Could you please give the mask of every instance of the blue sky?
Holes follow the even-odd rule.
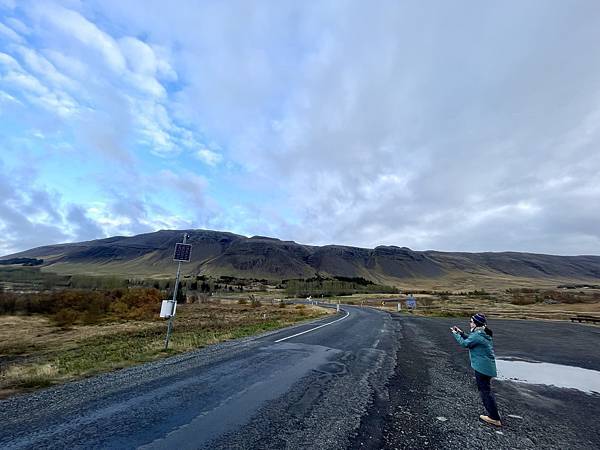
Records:
[[[40,245],[146,232],[160,229],[207,228],[249,235],[261,234],[310,244],[399,245],[421,250],[524,251],[563,254],[600,254],[600,60],[596,43],[600,41],[600,4],[594,1],[460,2],[256,1],[199,2],[125,1],[0,1],[0,255]]]

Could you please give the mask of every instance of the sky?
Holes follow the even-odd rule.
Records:
[[[600,253],[600,2],[593,0],[480,2],[476,1],[182,1],[140,0],[56,1],[0,0],[0,255],[49,244],[172,229],[199,228],[273,237],[314,245],[336,244],[369,247],[392,245],[447,251],[517,251],[569,255]]]

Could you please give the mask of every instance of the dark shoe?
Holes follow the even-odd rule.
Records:
[[[481,415],[479,416],[480,420],[481,420],[489,424],[494,425],[501,428],[502,424],[500,420],[495,420],[486,415]]]

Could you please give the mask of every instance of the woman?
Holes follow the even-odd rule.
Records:
[[[493,346],[492,331],[486,325],[486,316],[480,312],[471,317],[470,327],[472,332],[468,335],[463,332],[456,325],[450,328],[457,342],[463,347],[469,349],[471,366],[474,370],[477,383],[481,398],[488,415],[480,415],[480,419],[485,422],[499,427],[502,426],[494,395],[491,389],[491,379],[497,375]]]

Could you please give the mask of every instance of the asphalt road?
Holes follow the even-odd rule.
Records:
[[[352,445],[352,438],[371,402],[392,375],[397,348],[396,325],[389,314],[367,308],[345,307],[345,311],[320,321],[253,338],[220,344],[191,353],[17,397],[0,402],[0,448],[144,448],[148,449],[229,448],[344,448]],[[328,323],[310,332],[306,331]]]
[[[493,384],[504,426],[500,431],[477,420],[482,411],[466,350],[459,348],[448,331],[451,324],[467,327],[466,320],[423,318],[387,313],[367,308],[345,307],[346,311],[323,320],[256,337],[224,343],[164,360],[0,401],[0,448],[92,448],[319,449],[440,448],[506,449],[510,448],[581,449],[600,448],[600,395],[555,387],[494,380]],[[514,357],[600,370],[600,328],[570,323],[492,320],[497,357]]]

